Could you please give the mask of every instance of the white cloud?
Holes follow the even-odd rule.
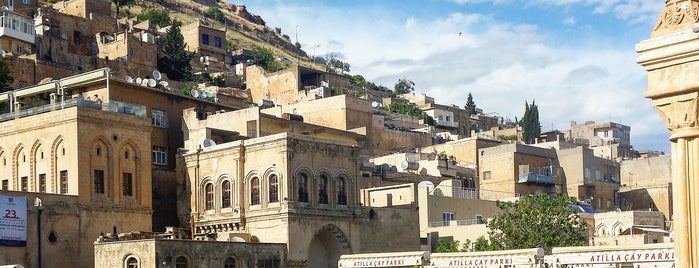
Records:
[[[572,26],[576,24],[576,18],[574,17],[566,17],[562,22],[562,24],[568,26]]]

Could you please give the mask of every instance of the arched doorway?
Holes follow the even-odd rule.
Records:
[[[333,224],[329,224],[318,230],[311,241],[308,250],[307,267],[324,267],[335,268],[341,255],[351,253],[349,242],[344,233]]]

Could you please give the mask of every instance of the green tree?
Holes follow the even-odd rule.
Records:
[[[275,72],[284,68],[283,64],[275,59],[272,50],[268,48],[260,47],[256,47],[252,52],[253,58],[258,65],[262,67],[265,71],[270,72]]]
[[[12,77],[12,73],[5,59],[5,58],[0,57],[0,92],[5,92],[10,91],[12,90],[12,86],[11,86],[14,81],[14,78]]]
[[[476,240],[476,249],[505,250],[541,247],[550,255],[552,247],[583,246],[588,245],[587,227],[576,212],[568,206],[576,203],[574,198],[561,195],[550,197],[545,194],[522,196],[517,202],[505,202],[497,201],[497,206],[502,212],[488,222],[490,241],[485,241]]]
[[[167,10],[147,8],[142,10],[138,16],[137,16],[139,20],[148,20],[152,23],[161,27],[164,27],[171,24],[171,19]]]
[[[119,14],[120,7],[125,6],[130,6],[134,4],[135,2],[135,0],[111,0],[111,2],[115,4],[116,8],[116,14],[118,18]]]
[[[448,243],[446,243],[442,238],[438,239],[438,244],[435,250],[437,252],[458,252],[460,251],[459,247],[460,243],[459,241],[453,241],[453,240]]]
[[[396,95],[408,93],[414,91],[415,83],[412,81],[404,77],[404,78],[399,79],[397,83],[394,86],[394,91]]]
[[[467,101],[464,108],[469,114],[470,115],[474,115],[477,113],[476,110],[476,105],[473,99],[473,97],[471,93],[469,92],[467,99]]]
[[[364,87],[367,83],[366,79],[361,75],[352,75],[350,79],[350,85],[360,87]]]
[[[213,7],[209,7],[205,12],[206,15],[221,23],[225,23],[226,18],[222,11],[221,12],[220,8],[216,6],[211,6]]]
[[[541,125],[540,125],[538,108],[534,100],[530,106],[525,100],[525,112],[523,118],[519,121],[519,125],[522,127],[523,135],[523,139],[525,143],[530,144],[534,143],[541,133]]]
[[[190,80],[192,77],[191,59],[193,58],[193,53],[190,53],[185,50],[186,44],[180,30],[181,23],[178,21],[174,21],[165,34],[162,47],[158,52],[158,69],[167,74],[170,79],[178,81],[183,81]]]

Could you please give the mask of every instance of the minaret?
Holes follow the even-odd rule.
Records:
[[[699,0],[666,0],[664,8],[651,34],[651,38],[636,44],[636,50],[639,54],[637,61],[648,73],[648,88],[644,95],[652,100],[652,104],[662,118],[670,132],[672,160],[672,179],[673,210],[672,214],[674,233],[676,262],[683,268],[699,267],[699,105],[699,23]]]

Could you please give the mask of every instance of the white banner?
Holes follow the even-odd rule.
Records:
[[[22,247],[26,246],[27,234],[27,200],[26,196],[20,196],[0,195],[0,246],[18,246]]]

